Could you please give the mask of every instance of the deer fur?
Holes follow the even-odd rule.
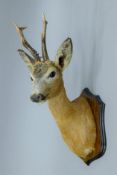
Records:
[[[24,47],[30,52],[32,56],[28,54],[23,50],[19,49],[18,51],[20,55],[28,66],[31,76],[33,87],[33,92],[31,98],[32,101],[39,103],[43,101],[48,101],[49,108],[52,113],[59,128],[63,138],[65,142],[73,152],[83,159],[85,161],[87,161],[91,155],[95,151],[96,133],[96,127],[94,118],[89,104],[85,97],[81,96],[72,101],[70,101],[66,94],[66,91],[64,87],[63,76],[63,70],[67,67],[71,60],[72,54],[72,42],[70,38],[67,38],[58,49],[55,59],[55,61],[50,61],[47,51],[46,44],[46,28],[47,22],[44,16],[43,21],[43,31],[41,36],[42,42],[42,56],[39,55],[30,45],[26,40],[24,36],[23,31],[26,27],[19,27],[15,25],[16,29],[19,34],[21,41]]]
[[[62,83],[57,96],[54,97],[48,100],[49,108],[53,115],[62,134],[64,140],[69,146],[72,151],[85,160],[87,160],[89,155],[90,154],[95,150],[96,130],[94,119],[89,105],[86,99],[82,97],[78,97],[78,98],[72,101],[69,100],[66,94],[66,92],[63,83]]]

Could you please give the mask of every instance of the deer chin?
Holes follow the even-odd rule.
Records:
[[[42,100],[37,103],[39,104],[43,104],[48,100],[46,99],[44,100]]]
[[[43,104],[48,101],[48,97],[45,97],[45,99],[39,101],[38,103],[39,105]]]

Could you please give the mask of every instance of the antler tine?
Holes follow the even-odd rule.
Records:
[[[43,25],[43,30],[41,34],[41,38],[42,52],[42,56],[44,61],[47,60],[49,60],[49,58],[46,45],[46,34],[47,22],[45,17],[43,14],[43,21],[42,19]]]
[[[19,35],[23,46],[30,51],[30,52],[35,59],[41,61],[40,57],[36,50],[31,47],[31,46],[27,41],[23,33],[23,29],[24,30],[28,27],[19,27],[15,24],[14,24],[17,32],[18,32]]]

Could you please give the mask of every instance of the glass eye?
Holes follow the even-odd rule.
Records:
[[[49,74],[50,79],[51,78],[55,77],[56,73],[57,72],[53,71]]]
[[[33,81],[33,79],[34,78],[30,77],[31,81]]]

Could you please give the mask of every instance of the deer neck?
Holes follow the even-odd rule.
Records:
[[[72,106],[71,103],[66,94],[66,91],[64,87],[64,86],[63,82],[62,85],[59,90],[59,91],[56,96],[48,100],[48,102],[49,108],[52,113],[54,117],[57,122],[60,122],[69,115],[69,112],[70,114],[72,110]]]

